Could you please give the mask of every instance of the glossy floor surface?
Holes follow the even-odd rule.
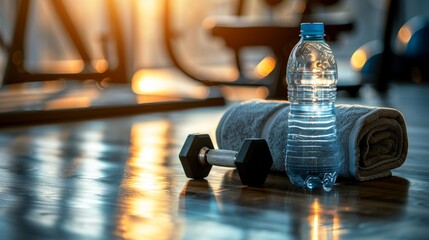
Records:
[[[404,165],[394,170],[392,177],[369,182],[340,181],[331,193],[309,192],[292,187],[285,175],[276,173],[270,174],[264,188],[253,188],[241,185],[237,172],[227,168],[214,167],[206,180],[187,180],[177,155],[187,134],[197,132],[209,133],[214,136],[215,126],[227,107],[215,107],[147,114],[126,117],[0,129],[0,239],[7,239],[309,239],[427,239],[429,216],[429,85],[393,85],[385,98],[378,96],[371,88],[363,88],[361,97],[356,99],[339,98],[338,102],[388,106],[398,108],[406,117],[409,139],[409,153]]]

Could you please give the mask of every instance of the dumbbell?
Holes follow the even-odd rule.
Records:
[[[229,167],[236,167],[242,184],[252,186],[262,185],[265,181],[271,168],[273,161],[267,142],[263,139],[253,138],[246,139],[242,144],[240,149],[238,152],[229,150],[214,149],[212,142],[208,134],[189,134],[179,154],[180,161],[187,177],[195,179],[202,179],[207,177],[213,165]]]

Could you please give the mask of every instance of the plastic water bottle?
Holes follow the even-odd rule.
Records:
[[[288,93],[290,104],[290,111],[288,117],[288,131],[286,155],[286,170],[292,184],[311,189],[321,187],[327,191],[331,190],[336,180],[340,168],[339,149],[337,138],[336,121],[334,105],[336,97],[337,67],[336,61],[331,49],[324,39],[324,23],[301,23],[301,38],[290,54],[288,61],[287,70]]]

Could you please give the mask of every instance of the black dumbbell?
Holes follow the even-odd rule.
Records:
[[[268,145],[264,139],[254,138],[246,139],[238,152],[229,150],[214,149],[212,142],[208,134],[189,134],[179,154],[180,161],[187,177],[195,179],[202,179],[207,177],[213,165],[231,167],[236,167],[242,183],[244,185],[254,186],[261,185],[265,182],[271,168],[273,161]]]

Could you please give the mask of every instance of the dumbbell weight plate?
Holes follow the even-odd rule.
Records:
[[[202,179],[207,177],[213,165],[207,164],[201,164],[198,157],[200,150],[204,147],[211,149],[215,149],[209,135],[207,134],[189,134],[179,154],[180,160],[185,173],[188,178],[198,179]]]

